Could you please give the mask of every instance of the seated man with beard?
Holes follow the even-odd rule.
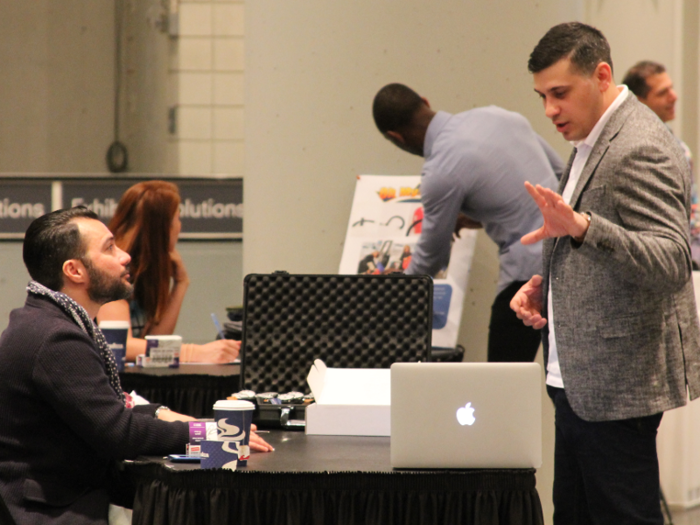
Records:
[[[94,213],[82,207],[53,212],[36,219],[26,232],[23,249],[24,262],[33,280],[29,284],[25,306],[11,312],[9,325],[0,339],[0,493],[16,523],[51,524],[106,524],[110,499],[110,474],[116,461],[141,455],[161,455],[184,452],[189,436],[187,421],[192,419],[157,405],[135,406],[130,396],[122,391],[115,360],[94,320],[100,307],[107,302],[127,298],[132,292],[128,270],[130,256],[115,245],[113,235]],[[270,450],[266,443],[253,434],[250,445],[253,450]]]

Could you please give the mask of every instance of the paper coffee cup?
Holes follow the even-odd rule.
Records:
[[[200,442],[200,468],[206,469],[213,468],[221,468],[235,470],[239,464],[239,442],[233,441],[204,440]]]
[[[249,444],[252,420],[255,408],[254,404],[248,401],[238,400],[220,400],[215,403],[213,407],[215,421],[217,425],[217,435],[219,441],[234,441],[238,443],[238,466],[246,466],[250,453]]]
[[[103,334],[110,349],[114,355],[119,373],[123,371],[126,357],[126,347],[128,332],[130,325],[130,321],[103,321],[99,323],[99,327]]]
[[[175,368],[179,367],[179,361],[180,351],[182,344],[182,337],[178,335],[158,335],[154,336],[146,336],[146,357],[150,358],[150,367],[168,367]]]

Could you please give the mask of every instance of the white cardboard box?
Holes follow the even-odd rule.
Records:
[[[344,369],[328,368],[322,360],[316,360],[307,377],[307,381],[314,395],[315,403],[306,407],[306,434],[311,435],[386,436],[390,436],[390,369]]]

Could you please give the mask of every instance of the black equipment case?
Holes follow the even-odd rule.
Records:
[[[282,393],[293,391],[309,393],[306,377],[315,359],[321,359],[330,368],[389,368],[393,362],[430,361],[432,322],[433,288],[432,279],[427,276],[410,276],[399,274],[382,276],[364,275],[295,275],[284,272],[271,274],[250,274],[244,279],[244,310],[241,358],[241,388],[260,393],[272,391]]]

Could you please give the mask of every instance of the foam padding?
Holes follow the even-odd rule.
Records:
[[[245,279],[245,284],[241,379],[242,387],[260,393],[270,391],[282,393],[292,391],[310,392],[305,379],[314,360],[322,359],[329,368],[388,368],[392,363],[426,361],[430,359],[432,320],[432,281],[428,276],[294,275],[280,272],[272,274],[250,274]]]

